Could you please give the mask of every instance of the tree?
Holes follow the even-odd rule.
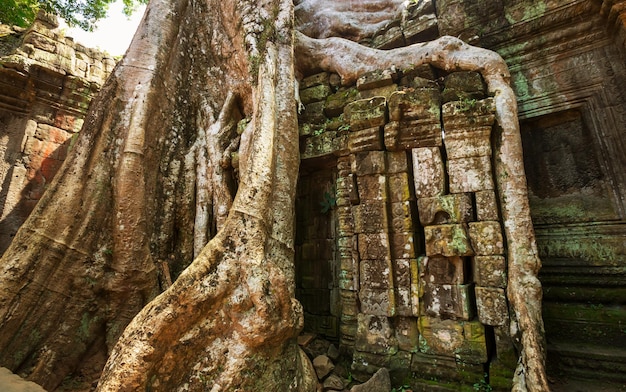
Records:
[[[499,175],[506,175],[504,217],[507,237],[519,245],[510,251],[509,293],[523,345],[516,381],[517,390],[546,391],[540,310],[541,293],[536,276],[539,264],[534,247],[523,171],[515,100],[508,83],[508,72],[500,56],[450,37],[381,53],[341,38],[309,37],[294,30],[293,2],[286,0],[251,1],[205,0],[152,0],[132,44],[93,104],[73,152],[5,254],[0,265],[0,363],[53,390],[69,375],[97,378],[107,357],[98,387],[99,391],[174,390],[183,386],[191,390],[299,390],[299,353],[294,339],[302,326],[302,309],[294,297],[294,197],[299,162],[297,120],[296,73],[306,74],[319,69],[337,72],[346,84],[369,70],[429,63],[446,70],[475,70],[482,73],[496,102],[498,122],[503,131],[496,164]],[[359,21],[375,4],[379,16],[350,29],[352,37],[366,36],[371,26],[398,11],[399,1],[362,1],[350,18]],[[299,26],[316,17],[322,7],[343,16],[341,1],[308,0],[299,2]],[[343,18],[337,17],[322,31],[345,31]],[[236,168],[238,181],[231,179]]]
[[[114,3],[116,0],[85,0],[79,1],[57,0],[6,0],[2,8],[0,8],[0,22],[6,24],[11,24],[23,27],[27,27],[32,24],[38,11],[40,10],[60,16],[71,26],[78,26],[87,31],[92,31],[98,22],[106,16],[109,4]],[[124,0],[124,13],[130,16],[138,4],[147,4],[148,0]]]

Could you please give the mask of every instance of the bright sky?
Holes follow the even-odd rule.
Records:
[[[75,41],[92,48],[99,48],[100,50],[108,52],[111,56],[123,55],[128,47],[145,11],[145,6],[143,5],[136,10],[132,15],[130,19],[123,14],[123,2],[119,0],[109,6],[107,18],[98,22],[97,27],[92,33],[84,31],[79,28],[66,28],[66,36],[73,37]]]

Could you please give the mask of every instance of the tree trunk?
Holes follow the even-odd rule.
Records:
[[[521,339],[522,353],[516,386],[539,391],[546,390],[540,313],[541,290],[535,275],[539,267],[528,212],[515,100],[508,84],[508,71],[499,56],[449,37],[428,44],[381,52],[339,38],[313,39],[294,31],[293,4],[288,0],[270,0],[259,3],[251,0],[152,0],[130,48],[94,102],[74,150],[29,219],[25,223],[1,261],[0,306],[0,363],[53,390],[70,374],[96,379],[108,358],[97,389],[101,391],[136,390],[296,390],[299,386],[298,353],[294,338],[302,327],[302,309],[294,297],[294,200],[299,161],[294,66],[304,73],[319,68],[339,73],[345,83],[370,70],[429,63],[446,70],[476,70],[482,73],[496,99],[498,121],[503,131],[497,162],[498,173],[511,177],[501,192],[507,237],[520,246],[510,250],[509,293]],[[349,35],[354,39],[366,36],[389,16],[397,14],[399,1],[364,2],[344,19],[334,19],[324,34],[313,28],[322,8],[340,10],[342,2],[297,1],[300,29],[316,37],[348,33],[340,25],[350,23]],[[235,149],[239,158],[238,165],[229,165]],[[361,19],[373,11],[377,18]]]

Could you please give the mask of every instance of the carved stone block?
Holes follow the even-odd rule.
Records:
[[[392,94],[397,91],[397,87],[396,83],[391,85],[371,89],[359,91],[359,98],[364,99],[376,97],[383,97],[388,98]]]
[[[474,316],[473,303],[473,296],[471,292],[472,285],[451,285],[447,284],[441,285],[437,284],[425,283],[423,290],[423,294],[421,298],[423,304],[427,315],[444,319],[463,320],[469,320]]]
[[[365,152],[356,152],[355,154],[351,154],[351,162],[352,172],[358,176],[365,175],[385,173],[386,168],[385,151],[367,151]]]
[[[492,256],[474,256],[473,261],[473,274],[475,282],[479,286],[492,287],[505,288],[507,283],[506,262],[504,256],[494,255]]]
[[[386,120],[386,99],[383,97],[374,97],[369,99],[362,99],[348,104],[344,110],[344,118],[349,122],[351,131],[356,131],[381,126],[385,124]]]
[[[367,151],[377,151],[383,149],[383,141],[380,127],[373,127],[371,128],[363,129],[356,131],[350,131],[348,138],[348,148],[350,152]]]
[[[477,310],[479,319],[482,324],[494,326],[501,326],[508,322],[508,308],[506,296],[504,290],[499,288],[477,287],[475,289]]]
[[[470,194],[452,194],[433,197],[422,198],[418,199],[418,208],[420,221],[422,225],[426,226],[431,225],[455,223],[463,223],[472,220],[473,216],[472,199]]]
[[[393,273],[393,281],[394,287],[403,287],[411,289],[411,264],[414,259],[392,259]]]
[[[389,259],[383,259],[373,260],[361,260],[360,265],[360,280],[361,288],[375,289],[376,290],[386,289],[393,287],[391,263]]]
[[[385,154],[387,162],[387,174],[408,173],[409,169],[407,155],[407,151],[390,151]]]
[[[399,316],[413,316],[412,312],[411,289],[407,287],[397,287],[394,289],[395,295],[395,314]]]
[[[405,150],[413,148],[428,147],[438,147],[443,145],[442,138],[441,127],[439,122],[434,122],[430,119],[424,120],[406,120],[389,122],[384,129],[384,144],[387,149],[391,151]]]
[[[388,104],[389,110],[389,117],[390,121],[402,121],[424,119],[429,119],[433,122],[440,122],[439,89],[431,89],[423,88],[410,91],[398,91],[392,94],[389,98]]]
[[[444,80],[444,90],[442,94],[443,102],[454,101],[461,99],[480,99],[484,97],[486,88],[482,77],[479,72],[471,71],[461,71],[452,73],[446,76]]]
[[[475,157],[456,159],[450,159],[447,161],[448,167],[449,183],[450,193],[460,193],[475,192],[483,190],[494,190],[494,185],[492,175],[490,157],[484,156],[482,157]]]
[[[447,129],[446,127],[445,141],[444,141],[448,159],[457,159],[471,157],[488,156],[492,156],[492,151],[490,139],[491,127],[475,127],[477,128]]]
[[[359,197],[360,200],[364,202],[372,200],[379,201],[387,201],[387,177],[379,174],[374,175],[370,175],[358,176],[356,180]]]
[[[478,191],[475,193],[476,215],[476,219],[479,221],[494,221],[499,220],[499,216],[498,205],[496,199],[496,193],[492,190],[486,190],[484,191]]]
[[[358,303],[357,292],[350,290],[340,290],[340,295],[342,307],[342,315],[350,315],[356,317],[358,313]]]
[[[410,201],[406,201],[402,202],[390,203],[391,211],[391,231],[398,233],[412,232],[414,225],[413,226],[414,204]]]
[[[361,91],[371,89],[387,86],[393,84],[396,73],[397,72],[390,69],[386,69],[384,70],[378,70],[370,72],[364,74],[358,78],[356,83],[357,89]]]
[[[449,224],[443,225],[428,226],[424,228],[425,237],[426,255],[430,256],[434,255],[453,256],[470,256],[474,254],[465,226],[461,224]]]
[[[413,162],[413,169],[415,189],[415,193],[417,198],[438,196],[444,193],[445,189],[445,172],[440,149],[437,147],[432,147],[428,148],[417,148],[411,150]]]
[[[413,192],[413,188],[412,184],[409,184],[409,178],[408,173],[396,173],[388,176],[389,190],[389,200],[392,202],[400,202],[407,201],[415,199]]]
[[[445,103],[441,107],[444,125],[446,131],[455,129],[486,126],[491,128],[495,119],[495,107],[493,98],[489,98],[481,100],[465,96],[463,99]]]
[[[367,259],[379,259],[390,258],[389,240],[389,236],[387,233],[379,232],[380,233],[362,234],[358,234],[358,245],[359,255],[362,260]]]
[[[361,306],[361,312],[372,315],[387,316],[393,316],[396,314],[395,305],[395,295],[393,289],[371,289],[362,286],[359,292],[359,298]]]
[[[457,256],[448,257],[436,255],[435,256],[421,257],[419,260],[419,272],[422,286],[427,283],[432,284],[451,284],[456,285],[465,283],[467,279],[467,274],[466,273],[467,267],[464,258]]]
[[[469,233],[472,245],[476,255],[500,255],[504,254],[504,243],[500,223],[497,221],[484,221],[482,222],[473,222],[469,223]]]
[[[467,363],[484,363],[488,360],[484,328],[479,322],[467,322],[448,320],[443,320],[436,318],[423,316],[418,319],[419,341],[419,348],[422,353],[452,357]]]
[[[390,251],[392,258],[397,259],[404,259],[415,258],[416,254],[415,249],[414,238],[413,233],[409,232],[403,233],[399,233],[395,232],[390,234]]]
[[[325,85],[329,83],[329,73],[325,72],[321,72],[304,78],[300,82],[300,86],[299,84],[300,89],[304,89],[320,85]]]
[[[394,327],[396,339],[400,350],[411,352],[418,352],[418,338],[419,334],[417,326],[417,318],[411,317],[396,317],[394,320]]]
[[[332,90],[329,84],[321,84],[315,86],[303,89],[300,90],[300,99],[303,104],[308,104],[314,102],[324,101],[328,96],[332,94]]]
[[[373,233],[388,232],[388,219],[386,205],[381,202],[366,202],[352,207],[353,211],[355,223],[355,233]]]
[[[338,116],[342,114],[346,105],[359,99],[358,91],[355,86],[347,89],[343,88],[340,89],[335,93],[327,97],[324,108],[324,114],[330,118]]]

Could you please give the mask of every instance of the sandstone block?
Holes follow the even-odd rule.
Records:
[[[396,73],[397,72],[390,69],[383,70],[378,70],[369,72],[364,74],[358,78],[356,83],[357,89],[361,91],[371,89],[387,86],[393,84]]]
[[[499,288],[483,287],[477,287],[475,289],[477,310],[479,319],[482,324],[496,326],[501,326],[506,324],[508,320],[508,308],[506,296],[504,290]]]
[[[432,197],[418,198],[418,207],[420,222],[425,226],[431,225],[455,223],[463,223],[472,220],[473,214],[472,200],[471,195],[462,193],[463,194],[457,194],[443,195]]]
[[[457,159],[470,157],[491,156],[492,154],[491,142],[490,141],[491,127],[475,127],[477,128],[446,129],[444,141],[448,159]]]
[[[388,104],[389,108],[389,117],[390,121],[402,121],[424,119],[429,119],[433,122],[440,122],[439,94],[439,90],[434,88],[432,89],[422,88],[409,91],[397,91],[390,96]]]
[[[446,76],[444,80],[444,89],[442,96],[445,102],[467,98],[482,99],[485,95],[486,87],[481,75],[477,72],[473,71],[462,71],[452,73]]]
[[[442,113],[445,130],[454,129],[476,127],[486,126],[491,128],[495,119],[495,107],[493,98],[488,98],[483,100],[479,100],[466,96],[460,100],[444,103],[442,106]]]
[[[359,197],[363,202],[370,201],[387,201],[387,178],[385,175],[375,174],[373,175],[367,175],[359,176],[356,178]]]
[[[335,367],[335,366],[327,355],[319,355],[313,359],[313,365],[315,369],[318,379],[322,380],[323,379],[330,374],[330,373]]]
[[[342,391],[344,388],[344,383],[342,379],[338,376],[334,374],[330,374],[323,382],[323,390],[326,391]]]
[[[394,329],[390,322],[388,317],[360,313],[357,317],[358,323],[355,345],[355,349],[363,352],[367,352],[375,354],[393,354],[397,352],[398,348],[398,344],[395,336]]]
[[[362,384],[356,385],[351,388],[350,392],[386,392],[391,390],[391,383],[390,379],[389,372],[386,368],[382,367],[366,382]]]
[[[413,259],[392,259],[393,273],[393,281],[394,287],[404,287],[410,289],[411,287],[411,264],[413,261]]]
[[[387,168],[387,174],[408,173],[409,169],[407,155],[407,151],[390,151],[385,154],[386,158]]]
[[[383,97],[374,97],[369,99],[362,99],[348,104],[344,110],[344,116],[347,121],[349,121],[351,131],[355,131],[382,126],[386,123],[386,99]]]
[[[358,309],[358,305],[357,292],[350,290],[344,290],[340,290],[340,295],[342,306],[342,318],[344,315],[348,315],[356,317],[359,312]]]
[[[397,91],[397,87],[396,83],[391,85],[385,86],[372,89],[363,90],[359,92],[359,99],[366,99],[376,97],[383,97],[388,98],[392,94]]]
[[[504,254],[504,243],[500,223],[497,221],[484,221],[482,222],[473,222],[469,223],[469,233],[472,245],[476,255],[500,255]]]
[[[414,238],[413,233],[409,232],[401,233],[395,233],[389,234],[390,240],[389,246],[392,259],[406,259],[415,258],[416,254],[415,249]]]
[[[405,201],[403,202],[390,203],[391,213],[391,231],[397,233],[403,233],[412,232],[414,227],[413,223],[413,219],[415,207],[413,202],[409,201]]]
[[[473,296],[471,291],[472,285],[453,285],[445,284],[441,285],[437,284],[425,283],[423,290],[423,295],[421,299],[427,315],[444,319],[463,320],[469,320],[474,316],[473,303]]]
[[[420,306],[421,306],[419,298],[421,294],[420,291],[420,284],[419,269],[418,265],[419,263],[418,259],[411,259],[410,261],[411,277],[411,296],[412,316],[420,316]]]
[[[452,357],[464,362],[472,364],[478,364],[487,362],[488,358],[484,328],[480,323],[476,322],[445,320],[425,316],[418,319],[419,339],[420,352],[427,354],[441,355],[448,357]]]
[[[393,286],[393,281],[391,265],[391,261],[383,259],[381,260],[369,260],[360,260],[360,282],[361,288],[365,288],[378,290],[387,289]]]
[[[496,255],[490,256],[474,256],[473,261],[473,274],[475,282],[479,286],[505,288],[507,283],[506,261],[504,256]]]
[[[435,255],[452,256],[470,256],[474,254],[465,226],[461,224],[449,224],[445,225],[437,225],[424,227],[426,251],[426,255],[431,256]]]
[[[359,99],[358,91],[355,86],[347,89],[343,88],[340,89],[335,93],[327,97],[324,108],[324,114],[329,117],[335,117],[340,115],[344,113],[344,109],[346,105]]]
[[[412,184],[409,184],[409,178],[408,173],[398,173],[394,174],[390,174],[388,177],[389,191],[389,199],[392,203],[395,202],[402,202],[416,199],[415,198],[413,192],[413,188]]]
[[[396,339],[400,350],[411,352],[418,352],[418,338],[419,334],[417,326],[417,318],[413,317],[400,317],[402,316],[394,318],[394,326]]]
[[[352,172],[358,176],[374,174],[381,174],[385,173],[386,168],[385,151],[366,151],[364,152],[356,152],[355,154],[351,154],[351,160]]]
[[[467,268],[466,263],[463,257],[456,256],[448,257],[437,255],[422,257],[418,260],[419,272],[422,287],[426,284],[446,284],[457,285],[465,283],[467,279]]]
[[[477,221],[495,221],[499,220],[498,204],[497,204],[495,191],[491,190],[487,190],[483,191],[479,191],[475,192],[476,216]]]
[[[442,138],[441,127],[439,122],[434,122],[430,119],[424,120],[412,120],[392,121],[385,125],[384,132],[384,144],[387,149],[391,151],[397,151],[423,147],[438,147],[443,145]]]
[[[396,314],[395,303],[395,297],[393,289],[370,289],[362,285],[359,293],[359,297],[361,305],[361,311],[366,314],[382,316],[393,316]]]
[[[353,209],[355,224],[355,233],[373,233],[388,232],[388,219],[386,205],[381,202],[366,202],[352,207]]]
[[[300,89],[304,89],[320,85],[325,85],[329,84],[329,73],[325,72],[321,72],[304,78],[299,83]]]
[[[371,128],[363,129],[356,131],[350,131],[348,138],[348,148],[350,152],[369,151],[377,151],[383,149],[383,141],[380,127],[373,127]]]
[[[417,198],[428,197],[432,197],[443,194],[446,186],[445,181],[445,174],[443,162],[440,149],[437,147],[430,147],[428,148],[417,148],[411,150],[413,165],[413,170],[415,189],[415,194]]]
[[[379,49],[388,49],[397,48],[405,45],[404,37],[403,32],[400,26],[392,26],[382,33],[377,35],[373,37],[372,42],[372,47]]]
[[[413,315],[413,308],[411,291],[411,287],[397,287],[394,289],[395,297],[395,314],[399,316],[404,316],[408,317]]]
[[[372,260],[379,260],[390,259],[389,236],[387,233],[372,233],[368,234],[358,234],[358,246],[359,256],[361,260],[371,259]]]
[[[315,86],[303,89],[300,90],[300,99],[303,104],[308,104],[314,102],[325,101],[328,96],[332,94],[332,90],[329,84],[321,84]]]
[[[455,380],[470,385],[483,378],[484,374],[484,368],[482,363],[475,364],[471,364],[460,361],[453,358],[437,355],[418,353],[413,353],[410,367],[411,371],[416,377],[424,379],[443,379],[452,381]]]
[[[328,118],[323,114],[324,102],[314,102],[305,105],[305,109],[299,114],[298,119],[299,123],[307,123],[312,125],[308,128],[310,132],[306,134],[306,128],[302,128],[301,135],[299,136],[305,136],[312,133],[317,129],[323,129],[322,126]]]
[[[485,190],[493,190],[494,186],[491,168],[491,162],[490,157],[482,156],[484,157],[475,157],[456,159],[450,159],[447,161],[448,167],[449,182],[450,193],[460,193],[475,192]]]

